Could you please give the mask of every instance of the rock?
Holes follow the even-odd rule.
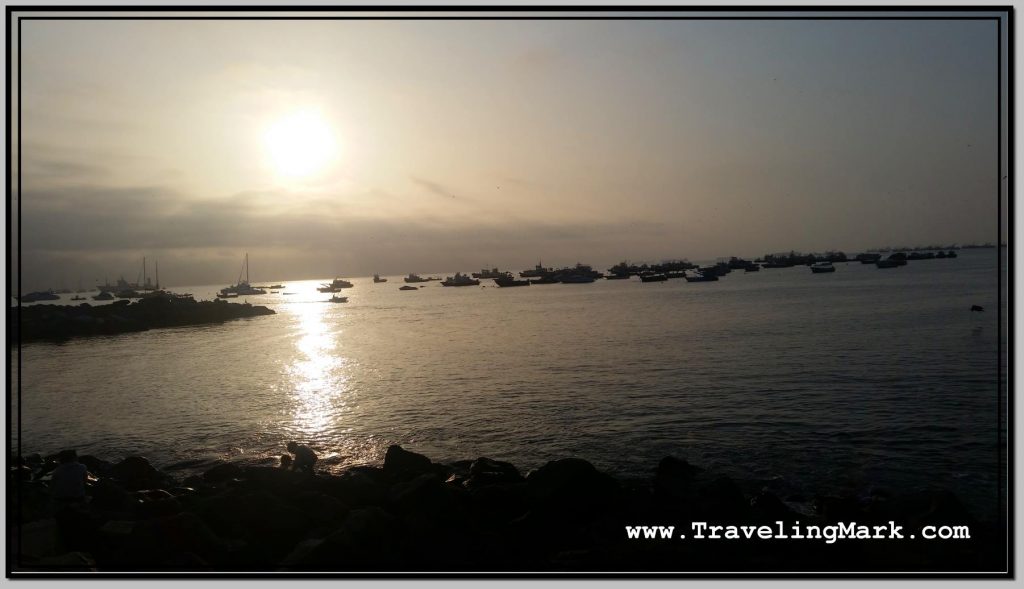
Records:
[[[78,458],[78,462],[86,466],[87,470],[94,475],[98,477],[104,477],[109,475],[113,464],[107,461],[103,460],[91,455],[83,455]]]
[[[20,529],[20,556],[24,556],[40,558],[57,555],[59,543],[57,521],[52,518],[23,523]]]
[[[383,470],[388,476],[397,481],[408,480],[420,475],[434,471],[433,464],[426,456],[405,450],[397,445],[393,445],[388,448],[385,456]]]
[[[232,462],[226,462],[213,467],[204,472],[202,476],[204,481],[211,483],[221,483],[235,478],[239,478],[243,476],[243,469],[238,465]]]
[[[251,491],[237,488],[217,496],[196,502],[195,511],[217,534],[232,538],[245,539],[249,544],[249,557],[265,565],[270,560],[282,557],[315,523],[315,519],[291,505],[286,501],[265,490]]]
[[[476,486],[471,489],[470,494],[476,521],[486,527],[498,527],[524,515],[528,509],[525,483],[515,483],[513,484],[496,484]]]
[[[596,470],[593,465],[584,460],[576,458],[569,458],[549,462],[537,470],[530,472],[526,478],[527,486],[527,496],[532,507],[549,516],[570,519],[590,518],[602,515],[612,508],[619,499],[621,490],[617,481],[611,477]]]
[[[88,488],[88,493],[91,497],[90,507],[94,510],[104,512],[126,513],[134,510],[134,501],[130,493],[109,479],[100,479],[98,482]]]
[[[719,476],[709,480],[696,480],[694,484],[694,497],[696,511],[708,520],[726,524],[736,524],[744,522],[749,517],[750,503],[744,496],[737,484],[728,476]]]
[[[294,570],[327,570],[334,571],[357,570],[401,570],[406,556],[401,539],[403,530],[399,520],[379,507],[370,507],[351,511],[338,529],[319,543],[310,543],[304,555],[296,555],[292,561]]]
[[[691,492],[691,487],[695,478],[702,473],[703,469],[691,465],[685,460],[669,456],[662,459],[656,468],[653,486],[655,495],[664,501],[672,502],[687,499]]]
[[[294,505],[320,526],[326,526],[334,529],[344,518],[350,510],[349,506],[343,501],[335,497],[315,491],[304,491],[296,495],[293,501]]]
[[[382,505],[388,500],[389,486],[382,469],[368,468],[354,468],[347,471],[340,476],[320,481],[318,485],[318,490],[323,493],[339,499],[352,507],[360,507],[374,505]]]
[[[324,544],[325,540],[322,538],[313,538],[300,541],[284,559],[280,562],[280,566],[278,570],[285,571],[293,570],[302,568],[302,563],[308,560],[312,552]]]
[[[158,566],[162,564],[189,565],[203,567],[205,563],[220,561],[233,545],[216,535],[196,514],[186,512],[175,515],[136,522],[128,538],[128,560],[135,566]],[[200,560],[196,561],[194,556],[198,556]]]
[[[828,523],[856,521],[862,515],[862,510],[859,501],[853,497],[840,497],[819,495],[815,499],[814,503],[815,513]]]
[[[165,479],[149,462],[146,458],[139,456],[130,456],[110,468],[110,475],[119,481],[125,487],[129,489],[141,489],[161,486],[161,482]]]
[[[92,556],[85,552],[75,552],[70,552],[38,559],[34,564],[33,568],[40,571],[52,570],[62,572],[96,572],[96,563]]]
[[[759,494],[750,499],[750,505],[752,514],[758,521],[773,522],[778,520],[789,521],[794,521],[798,519],[795,512],[791,509],[774,494],[766,489],[763,489]]]
[[[463,483],[468,489],[485,485],[516,483],[525,481],[525,479],[511,463],[493,460],[482,456],[471,464],[469,471],[470,477]]]
[[[162,489],[138,491],[133,494],[136,507],[136,515],[141,519],[146,519],[156,517],[164,517],[179,514],[182,510],[182,506],[172,494]]]

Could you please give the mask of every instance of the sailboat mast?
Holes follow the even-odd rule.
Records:
[[[148,281],[146,273],[146,258],[144,255],[143,260],[143,281],[142,288],[146,288],[148,285]]]
[[[155,261],[156,271],[156,282],[155,286],[159,291],[160,285],[159,280],[159,276],[158,261]]]
[[[246,283],[249,284],[249,269],[248,254],[247,252],[245,257],[246,275]]]

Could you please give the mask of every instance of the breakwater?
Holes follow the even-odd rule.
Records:
[[[300,473],[274,467],[225,462],[180,480],[153,467],[144,457],[132,456],[113,463],[88,455],[79,459],[92,473],[86,505],[56,510],[49,498],[48,479],[57,457],[13,457],[8,482],[14,571],[248,571],[411,572],[532,572],[949,571],[992,571],[1005,567],[1005,528],[975,519],[953,494],[942,490],[908,493],[877,491],[866,497],[816,496],[812,513],[798,513],[787,501],[766,490],[745,494],[733,480],[674,457],[663,458],[645,479],[614,479],[580,458],[558,459],[524,475],[513,464],[484,458],[439,464],[420,454],[391,445],[381,466],[354,467],[338,475]],[[859,525],[901,525],[908,537],[926,525],[968,526],[970,539],[842,539],[830,544],[823,539],[695,539],[692,522],[743,526],[827,526],[853,522]],[[674,526],[674,538],[628,538],[627,526]]]
[[[40,341],[61,341],[76,337],[117,334],[144,331],[156,328],[176,327],[216,323],[237,319],[276,314],[268,307],[217,301],[196,301],[190,297],[170,296],[156,296],[132,302],[119,301],[109,305],[95,306],[86,303],[76,306],[52,305],[39,305],[11,308],[8,326],[22,342]]]

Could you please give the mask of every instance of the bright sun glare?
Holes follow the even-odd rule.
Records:
[[[272,123],[267,129],[264,139],[271,166],[275,173],[285,178],[296,180],[305,179],[324,171],[333,161],[337,154],[336,141],[328,123],[320,114],[313,111],[300,111],[283,116]]]

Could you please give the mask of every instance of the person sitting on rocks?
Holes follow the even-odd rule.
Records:
[[[295,458],[291,466],[291,470],[306,472],[310,474],[314,474],[314,465],[318,458],[316,454],[307,446],[298,444],[293,441],[288,443],[287,447],[288,451],[294,454]]]
[[[58,455],[59,465],[54,469],[51,480],[52,497],[59,507],[65,507],[84,503],[86,498],[85,487],[87,476],[87,469],[85,465],[79,463],[76,450],[62,450]]]
[[[280,463],[279,468],[286,470],[290,470],[293,464],[293,460],[290,454],[285,454],[280,457]]]
[[[63,450],[58,455],[58,465],[53,471],[51,482],[51,493],[54,504],[54,516],[59,539],[65,550],[80,550],[89,545],[96,526],[86,508],[86,483],[88,474],[86,466],[78,462],[76,450]]]

